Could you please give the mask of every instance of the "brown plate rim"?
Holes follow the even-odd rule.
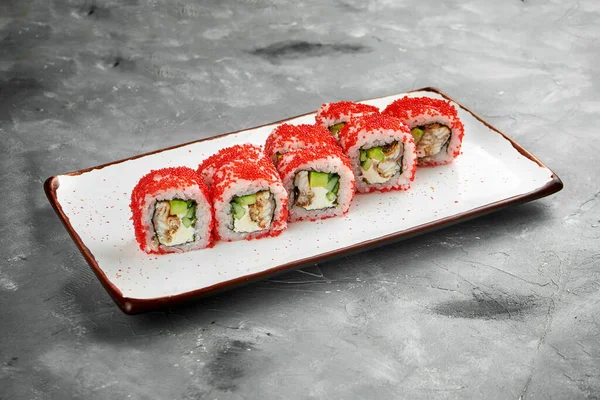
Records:
[[[551,179],[545,184],[530,192],[504,199],[451,216],[350,246],[277,266],[261,272],[243,276],[199,289],[170,296],[147,299],[128,298],[110,281],[99,265],[91,251],[89,250],[73,227],[58,200],[56,192],[59,186],[59,175],[48,178],[44,183],[44,190],[50,203],[78,248],[105,289],[122,311],[128,314],[134,314],[166,307],[179,303],[202,297],[211,295],[305,266],[346,256],[403,240],[490,213],[511,205],[516,205],[548,196],[561,190],[565,186],[560,178],[549,168],[507,135],[496,128],[465,106],[437,88],[426,87],[406,93],[426,91],[436,93],[456,104],[490,129],[498,133],[512,144],[519,153],[551,172]],[[196,143],[238,133],[263,126],[283,123],[295,118],[313,113],[309,112],[301,115],[251,128],[202,139],[134,156],[109,163],[64,174],[62,176],[74,176],[113,165]],[[382,96],[371,100],[388,96]]]

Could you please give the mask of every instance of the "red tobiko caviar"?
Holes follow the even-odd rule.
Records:
[[[351,118],[371,114],[379,114],[379,109],[375,106],[347,101],[341,101],[339,102],[323,104],[316,113],[315,118],[317,124],[326,127],[328,127],[338,122],[348,122]]]
[[[263,157],[263,152],[262,147],[250,144],[245,144],[241,145],[236,145],[222,149],[218,152],[209,157],[200,163],[196,172],[203,178],[205,183],[210,186],[212,183],[213,177],[217,169],[221,167],[224,164],[234,161],[242,161],[253,162]]]
[[[131,209],[136,208],[135,213],[140,205],[148,195],[156,197],[160,192],[174,188],[180,188],[189,185],[198,185],[203,194],[208,195],[209,191],[208,188],[192,168],[185,167],[174,167],[155,170],[151,170],[147,175],[143,176],[133,190],[131,196]]]
[[[386,107],[382,113],[383,114],[394,116],[400,119],[422,114],[426,114],[435,115],[440,114],[453,118],[457,117],[457,110],[449,101],[427,97],[406,97],[396,100]]]
[[[302,125],[281,124],[272,131],[265,143],[265,155],[276,163],[279,155],[285,154],[287,152],[294,149],[317,146],[327,145],[337,147],[337,142],[324,127],[318,125],[300,124]]]

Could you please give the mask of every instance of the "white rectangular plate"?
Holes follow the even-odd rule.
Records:
[[[191,143],[85,170],[52,177],[45,182],[45,190],[51,203],[82,253],[103,285],[124,312],[135,313],[175,303],[196,296],[205,295],[305,265],[363,250],[418,234],[490,212],[505,206],[532,200],[557,192],[564,186],[559,178],[531,154],[479,117],[437,89],[427,89],[364,101],[382,109],[393,101],[405,95],[446,98],[454,104],[465,127],[462,154],[450,165],[418,169],[412,188],[408,191],[356,195],[348,215],[321,221],[292,223],[279,237],[229,243],[219,242],[212,248],[188,253],[157,256],[141,253],[135,240],[131,222],[129,205],[131,190],[140,178],[152,169],[183,165],[196,169],[200,161],[224,147],[246,142],[262,145],[272,129],[281,123],[314,123],[314,114],[305,115],[277,123]]]

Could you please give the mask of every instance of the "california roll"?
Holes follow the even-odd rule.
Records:
[[[356,179],[357,192],[364,193],[375,191],[383,191],[408,189],[414,178],[417,162],[414,141],[408,128],[397,118],[377,114],[374,114],[354,120],[344,126],[340,133],[340,144],[345,154],[349,157]]]
[[[382,113],[391,116],[398,118],[406,124],[410,129],[415,142],[419,166],[431,166],[447,164],[451,162],[459,155],[464,134],[464,127],[458,116],[457,110],[449,101],[427,97],[405,97],[390,103]]]
[[[213,220],[209,189],[195,171],[186,167],[177,167],[153,170],[141,178],[132,192],[130,205],[135,236],[141,250],[152,254],[176,253],[205,248],[212,245],[212,234]]]

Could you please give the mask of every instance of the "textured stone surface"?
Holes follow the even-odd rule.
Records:
[[[458,398],[600,398],[600,217],[598,117],[600,110],[600,6],[596,0],[427,1],[246,1],[138,0],[108,1],[6,0],[0,2],[0,179],[4,207],[0,215],[0,399],[155,399]],[[122,314],[103,290],[47,202],[41,186],[47,177],[230,131],[251,127],[313,110],[326,100],[359,100],[424,87],[436,85],[489,120],[549,165],[565,181],[565,189],[553,196],[396,244],[292,273],[178,308],[131,317]]]

